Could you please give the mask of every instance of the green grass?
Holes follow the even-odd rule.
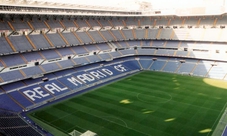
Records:
[[[44,123],[38,123],[56,135],[61,135],[61,134],[43,125],[45,123],[65,133],[69,133],[75,129],[81,132],[88,130],[95,132],[100,136],[146,136],[150,135],[155,136],[204,136],[211,135],[217,124],[221,116],[226,103],[227,93],[227,89],[218,88],[205,83],[202,78],[178,75],[167,73],[145,71],[135,75],[118,81],[81,95],[53,105],[48,106],[30,113],[29,114],[32,118],[36,118]]]

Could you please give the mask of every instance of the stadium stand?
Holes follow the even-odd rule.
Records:
[[[11,111],[7,111],[2,109],[0,111],[0,129],[3,134],[10,135],[27,135],[40,136],[42,135],[35,130],[27,123],[20,117],[15,113]]]
[[[2,34],[0,38],[0,81],[1,85],[0,89],[0,104],[2,108],[19,112],[32,109],[44,105],[49,102],[75,93],[89,87],[95,86],[100,83],[109,81],[142,70],[149,70],[191,75],[227,80],[226,43],[226,37],[227,31],[219,27],[226,24],[226,14],[217,19],[210,17],[177,17],[173,16],[163,17],[101,17],[93,18],[89,17],[65,18],[50,16],[50,17],[39,15],[21,19],[17,16],[13,20],[6,16],[0,22],[0,31],[8,31],[8,33]],[[24,134],[41,135],[35,131],[17,115],[13,114],[13,117],[8,118],[0,117],[0,130],[10,135]],[[34,88],[37,88],[44,93],[42,97],[36,93],[35,97],[29,93],[34,93]],[[190,30],[187,26],[193,26]],[[50,80],[44,82],[43,79]]]
[[[38,49],[49,49],[51,47],[47,40],[45,39],[44,35],[30,35],[28,36],[30,39],[34,44],[37,48]],[[40,44],[41,43],[43,44]]]

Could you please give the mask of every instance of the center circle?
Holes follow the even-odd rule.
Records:
[[[165,92],[159,91],[149,91],[151,92],[146,92],[137,94],[137,99],[142,102],[147,103],[164,103],[169,102],[172,98],[173,97],[169,94]]]

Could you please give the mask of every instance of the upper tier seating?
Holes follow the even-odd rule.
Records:
[[[77,32],[77,34],[79,37],[83,42],[84,43],[92,43],[93,42],[91,38],[88,36],[86,32]]]
[[[70,48],[78,55],[81,54],[85,54],[89,52],[82,46],[77,46],[75,47]]]
[[[109,19],[104,19],[106,20],[103,19],[99,19],[101,20],[97,20],[101,23],[102,27],[109,26],[111,26],[110,22],[109,24]]]
[[[140,22],[141,26],[150,26],[148,25],[153,26],[154,25],[153,20],[149,17],[142,17],[144,18],[140,19]]]
[[[98,32],[99,31],[89,31],[90,36],[91,35],[95,42],[98,42],[105,41]]]
[[[74,66],[75,65],[75,61],[74,63],[70,58],[70,60],[66,60],[60,61],[58,62],[62,69],[63,68],[64,69],[65,68],[69,68]]]
[[[5,63],[7,67],[9,67],[17,65],[26,64],[26,63],[22,58],[20,55],[16,54],[15,55],[11,55],[3,56],[0,58],[4,63],[4,65]]]
[[[22,70],[25,74],[27,77],[31,77],[35,75],[39,75],[39,74],[43,73],[42,69],[39,68],[41,67],[36,66],[35,67],[31,67],[22,69]]]
[[[43,21],[44,20],[40,20],[37,18],[33,18],[31,22],[30,20],[31,25],[33,26],[35,30],[38,30],[47,29],[47,27]]]
[[[99,55],[102,59],[103,60],[113,59],[112,58],[108,53],[103,53],[105,54],[99,54]]]
[[[46,34],[46,35],[54,46],[57,47],[58,46],[62,46],[66,45],[66,44],[63,39],[62,39],[58,33],[53,33],[55,34]]]
[[[134,39],[134,37],[132,33],[132,30],[130,28],[129,30],[125,29],[121,31],[124,33],[124,34],[127,40],[128,39]]]
[[[23,20],[15,18],[12,22],[11,20],[10,22],[16,31],[17,30],[22,30],[20,29],[24,30],[27,29],[31,29],[27,23],[26,20]]]
[[[10,46],[5,38],[6,37],[0,37],[0,54],[11,53],[13,52],[12,48]],[[0,26],[1,26],[1,25],[0,24]]]
[[[121,41],[123,42],[116,42],[116,44],[114,45],[116,45],[120,48],[129,48],[129,44],[125,41]]]
[[[21,51],[32,50],[33,48],[26,38],[25,36],[11,36],[9,37],[8,37],[11,42],[15,48],[17,52],[18,51]]]
[[[126,24],[126,26],[138,26],[138,18],[128,18],[124,20]]]
[[[61,20],[61,21],[67,29],[68,28],[76,27],[73,21],[74,20],[70,20],[64,19],[65,20]]]
[[[134,47],[135,46],[139,47],[141,43],[141,41],[127,41],[127,43],[128,43],[130,47]]]
[[[66,40],[67,40],[69,44],[77,45],[81,43],[80,42],[75,36],[72,32],[68,32],[70,33],[62,33],[62,34]]]
[[[148,31],[147,38],[150,39],[156,39],[158,37],[156,37],[158,33],[158,29],[148,29]]]
[[[99,23],[94,19],[90,19],[86,21],[90,24],[91,27],[100,27]]]
[[[115,39],[111,34],[109,31],[100,31],[100,33],[104,36],[107,41],[111,41],[115,40]]]
[[[12,30],[9,25],[8,26],[7,20],[3,20],[5,21],[0,21],[0,30]]]
[[[41,48],[47,49],[51,47],[47,40],[45,38],[42,34],[38,35],[29,35],[29,37],[31,40],[35,45],[38,49],[43,49]]]
[[[5,92],[18,89],[19,88],[23,87],[26,85],[21,81],[17,81],[19,82],[15,82],[8,84],[6,84],[1,86],[3,90],[2,91],[4,90]]]
[[[111,22],[113,25],[114,26],[123,26],[122,20],[119,20],[115,18],[114,17],[111,21]]]
[[[0,73],[0,78],[5,82],[14,81],[21,80],[25,78],[19,70],[13,70],[15,71],[3,72],[5,73]]]
[[[100,50],[105,51],[106,50],[110,50],[111,49],[109,45],[106,43],[99,43],[101,44],[97,44],[97,46]]]
[[[41,55],[43,55],[39,53],[41,52],[28,52],[30,53],[26,53],[20,54],[23,56],[27,62],[34,62],[39,60],[44,59]]]
[[[54,50],[43,50],[45,51],[40,52],[43,56],[44,58],[48,60],[51,59],[59,58],[62,56],[58,56],[60,55]]]
[[[118,31],[120,30],[113,30],[111,31],[114,36],[119,40],[123,40],[124,39],[120,32]]]
[[[98,46],[92,45],[86,45],[84,48],[89,52],[100,50],[96,47]]]
[[[72,48],[60,48],[55,51],[61,54],[59,55],[62,57],[75,54],[71,49]]]
[[[145,36],[145,30],[143,29],[135,29],[136,37],[136,38],[141,39],[143,39]]]
[[[45,21],[47,22],[47,23],[50,27],[51,28],[62,28],[61,23],[60,25],[59,20],[51,20],[53,19]]]
[[[138,50],[138,55],[150,55],[154,54],[156,50],[154,49],[148,49],[142,50],[144,49],[138,49],[137,52]]]
[[[85,20],[78,19],[74,21],[76,22],[76,24],[80,27],[89,27],[86,22]]]

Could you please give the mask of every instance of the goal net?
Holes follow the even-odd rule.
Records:
[[[99,136],[97,134],[89,130],[85,131],[87,132],[82,133],[76,130],[74,130],[68,134],[71,136]]]

